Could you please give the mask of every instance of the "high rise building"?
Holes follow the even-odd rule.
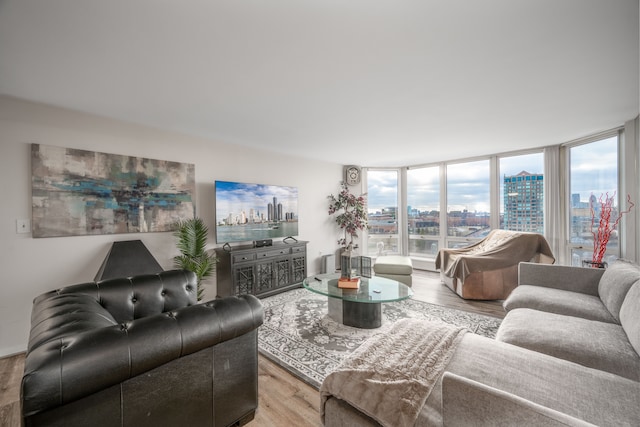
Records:
[[[544,233],[544,207],[543,203],[544,195],[544,187],[543,174],[533,174],[523,171],[516,175],[504,177],[504,221],[501,228],[516,231]]]

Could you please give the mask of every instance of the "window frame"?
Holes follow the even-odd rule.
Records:
[[[367,213],[369,209],[369,196],[368,192],[369,176],[369,172],[386,171],[393,171],[397,173],[396,221],[398,245],[398,252],[386,252],[387,255],[402,255],[407,253],[407,243],[405,238],[406,232],[403,227],[407,220],[406,207],[401,204],[403,200],[406,202],[406,193],[403,199],[402,190],[406,181],[406,171],[403,175],[403,168],[383,167],[362,167],[363,174],[362,185],[362,193],[367,195]],[[375,257],[377,253],[371,253],[368,248],[369,244],[369,238],[371,234],[368,229],[363,232],[361,255]]]
[[[564,184],[562,197],[563,209],[563,215],[560,219],[564,225],[564,230],[563,243],[560,248],[560,253],[556,256],[563,265],[573,265],[573,254],[574,250],[584,250],[588,251],[593,248],[580,243],[573,243],[571,238],[572,228],[571,223],[572,219],[571,210],[571,148],[586,145],[615,137],[617,138],[617,175],[616,202],[618,207],[622,206],[620,195],[625,179],[622,175],[621,163],[624,149],[623,140],[623,128],[617,128],[612,130],[593,135],[588,137],[572,141],[561,145]],[[623,243],[623,238],[618,238],[618,253],[620,257],[624,256]],[[624,228],[624,224],[620,224],[619,234],[623,235]]]
[[[500,175],[499,164],[501,158],[538,153],[543,153],[544,197],[544,235],[550,243],[558,264],[570,265],[569,225],[570,220],[570,189],[568,147],[592,142],[612,136],[618,136],[618,199],[624,194],[638,195],[640,185],[637,181],[637,168],[634,162],[636,158],[640,159],[637,137],[639,117],[620,126],[603,132],[560,144],[523,150],[517,150],[490,155],[404,166],[395,168],[379,167],[363,167],[363,171],[376,170],[398,170],[398,237],[402,255],[409,255],[409,240],[407,200],[407,170],[424,167],[438,167],[440,171],[440,235],[428,237],[438,241],[439,248],[447,248],[451,239],[443,225],[447,222],[447,204],[446,165],[488,159],[490,160],[491,229],[500,228]],[[637,245],[635,241],[640,222],[640,216],[635,211],[619,224],[620,239],[619,244],[620,257],[636,258]],[[411,255],[415,267],[420,269],[435,270],[435,258],[422,257]],[[362,188],[364,193],[367,189],[367,173],[363,173]],[[367,245],[368,233],[364,231],[362,244]],[[625,237],[629,231],[634,235],[629,238]]]

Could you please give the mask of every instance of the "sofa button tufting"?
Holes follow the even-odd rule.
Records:
[[[26,426],[42,421],[46,425],[69,424],[65,416],[72,412],[79,418],[100,412],[104,415],[98,423],[121,425],[121,410],[111,411],[113,400],[92,397],[115,390],[118,396],[123,392],[123,402],[116,396],[116,406],[137,399],[160,382],[168,387],[179,387],[182,382],[192,383],[193,390],[147,401],[140,415],[153,424],[154,415],[163,413],[167,403],[188,399],[188,392],[210,396],[206,405],[197,409],[193,417],[210,419],[215,406],[214,402],[224,398],[225,389],[256,390],[258,377],[257,367],[241,358],[234,358],[228,370],[232,373],[242,369],[241,377],[212,371],[208,381],[202,381],[202,369],[192,369],[193,364],[202,357],[196,352],[203,351],[212,362],[234,351],[252,354],[251,360],[257,359],[257,324],[263,321],[262,312],[258,318],[252,306],[243,307],[231,302],[216,301],[221,311],[214,316],[194,308],[186,308],[196,303],[196,285],[191,276],[178,270],[162,272],[152,278],[148,275],[113,279],[103,286],[90,282],[64,288],[64,293],[58,296],[47,292],[34,299],[28,351],[24,357],[27,366],[21,391],[22,421]],[[255,397],[243,393],[224,410],[227,424],[240,424],[256,411]],[[167,378],[166,359],[172,359],[171,368],[181,373],[176,378]],[[189,334],[191,323],[204,323],[211,325]],[[212,390],[213,375],[225,384]],[[89,399],[94,410],[77,403]],[[158,288],[163,296],[158,299]]]

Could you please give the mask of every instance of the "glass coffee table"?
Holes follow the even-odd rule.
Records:
[[[311,291],[328,297],[328,315],[334,320],[345,325],[366,329],[371,329],[380,327],[382,323],[382,303],[394,302],[410,298],[413,294],[412,289],[403,283],[390,279],[379,277],[366,278],[361,276],[361,282],[358,289],[344,289],[337,286],[340,274],[319,274],[304,279],[303,286]]]

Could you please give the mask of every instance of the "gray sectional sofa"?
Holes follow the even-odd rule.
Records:
[[[570,426],[640,426],[640,269],[637,264],[620,260],[606,270],[528,263],[519,264],[519,285],[504,303],[507,314],[494,340],[467,333],[458,345],[445,370],[420,410],[415,426],[519,425]],[[358,409],[358,396],[349,399],[327,398],[323,408],[325,426],[370,426],[378,423]]]
[[[640,273],[636,264],[618,259],[608,270],[560,266],[544,267],[540,265],[521,264],[519,286],[503,304],[507,313],[495,339],[570,361],[592,368],[611,373],[640,382]]]

